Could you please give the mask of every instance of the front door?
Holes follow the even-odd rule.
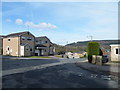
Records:
[[[40,56],[42,56],[42,49],[40,49]]]
[[[21,56],[24,56],[24,46],[21,46],[20,51]]]
[[[42,49],[40,49],[40,56],[44,55],[44,50]]]
[[[8,46],[6,50],[7,55],[11,54],[10,53],[10,47]]]

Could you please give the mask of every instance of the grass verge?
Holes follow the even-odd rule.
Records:
[[[51,58],[47,56],[29,56],[31,57],[27,57],[30,58]]]

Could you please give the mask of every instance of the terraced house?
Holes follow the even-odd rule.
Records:
[[[47,41],[46,39],[44,40],[48,42],[45,44],[44,43],[40,44],[35,42],[37,38],[35,38],[35,36],[31,33],[27,31],[28,32],[22,32],[10,34],[5,36],[5,38],[3,38],[3,55],[18,56],[29,56],[38,55],[36,56],[45,55],[50,55],[50,43],[51,43],[49,39]],[[41,36],[40,39],[41,40],[43,39],[42,43],[43,42],[44,42],[43,36],[42,38]],[[52,50],[53,52],[53,49]]]

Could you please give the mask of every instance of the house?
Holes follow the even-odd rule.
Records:
[[[0,38],[0,47],[3,48],[3,55],[18,56],[30,56],[34,55],[39,56],[50,55],[54,55],[55,51],[54,45],[46,36],[40,37],[36,37],[31,33],[27,31],[26,32],[22,32],[9,34],[3,37],[2,35]]]
[[[19,56],[29,56],[34,55],[35,49],[35,36],[29,32],[28,31],[26,32],[22,32],[10,34],[8,35],[4,38],[3,39],[3,55]]]
[[[36,37],[35,40],[35,55],[37,56],[41,56],[54,55],[54,51],[55,53],[54,48],[55,50],[53,43],[45,36],[41,36],[43,37]]]
[[[112,44],[110,45],[111,47],[111,61],[120,61],[120,44]]]

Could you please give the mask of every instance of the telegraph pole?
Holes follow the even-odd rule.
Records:
[[[91,39],[90,40],[91,42],[93,40],[93,36],[91,35],[86,37]]]
[[[66,46],[68,44],[68,40],[66,43]],[[66,53],[67,51],[67,46],[66,47]]]

